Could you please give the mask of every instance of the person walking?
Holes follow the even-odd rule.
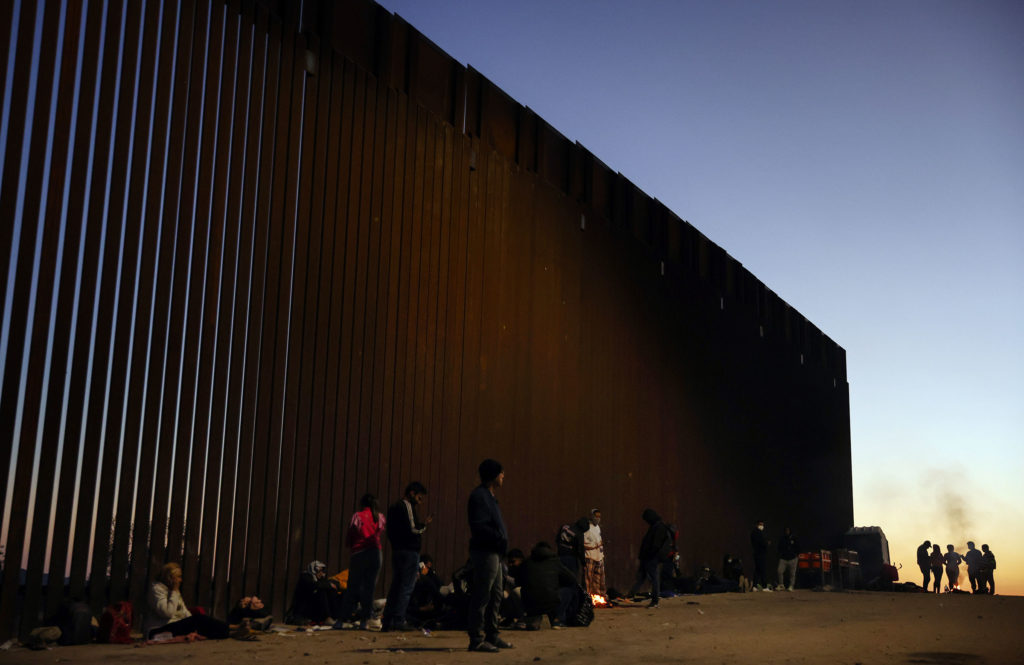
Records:
[[[786,526],[778,542],[778,550],[779,560],[777,572],[778,582],[777,591],[787,590],[794,591],[795,585],[799,548],[797,540],[793,534],[791,528]],[[786,587],[784,576],[788,570],[789,583]]]
[[[417,578],[422,535],[433,518],[429,516],[421,521],[417,514],[417,506],[422,504],[427,494],[425,486],[418,482],[412,482],[406,488],[403,497],[389,508],[386,519],[388,540],[391,546],[393,579],[388,593],[382,620],[382,631],[402,631],[415,630],[406,620],[406,612]]]
[[[932,547],[930,541],[926,540],[917,548],[917,563],[923,575],[923,588],[926,592],[929,586],[931,569],[929,550]]]
[[[469,651],[494,653],[502,649],[514,648],[512,644],[501,638],[498,623],[499,608],[503,597],[503,573],[501,559],[508,549],[508,533],[494,491],[502,487],[505,475],[502,464],[496,460],[488,458],[479,463],[478,472],[481,482],[470,494],[467,507],[470,536],[469,549],[472,581],[468,611],[467,628],[469,639]]]

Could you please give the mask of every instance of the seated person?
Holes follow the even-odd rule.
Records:
[[[562,564],[553,548],[547,542],[538,542],[532,550],[530,556],[518,569],[521,596],[528,629],[534,630],[539,629],[542,617],[546,615],[553,628],[564,625],[566,609],[577,584],[576,576]]]
[[[441,591],[442,581],[435,571],[433,559],[428,553],[420,555],[419,571],[409,604],[408,615],[416,621],[417,625],[426,625],[440,617],[445,610],[444,598]]]
[[[326,564],[314,560],[300,576],[294,592],[292,604],[286,616],[286,622],[298,625],[312,624],[333,624],[339,613],[341,602],[341,593],[337,586],[326,578]]]
[[[722,575],[724,579],[737,582],[738,586],[738,591],[745,592],[751,590],[752,584],[748,578],[744,576],[742,559],[734,557],[727,553],[723,556]]]
[[[270,610],[264,604],[258,596],[248,596],[240,599],[228,614],[228,624],[241,624],[247,620],[253,628],[261,630],[268,630],[272,622]]]
[[[203,614],[193,614],[187,609],[180,592],[182,580],[182,569],[178,563],[171,562],[164,565],[148,590],[145,617],[143,623],[143,635],[147,640],[159,633],[169,632],[176,637],[196,633],[208,639],[223,639],[231,636],[228,624]]]
[[[740,591],[740,587],[739,582],[718,576],[708,567],[704,567],[698,578],[696,592],[700,594],[709,594]]]

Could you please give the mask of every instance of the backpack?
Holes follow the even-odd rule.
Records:
[[[585,627],[590,625],[594,618],[594,610],[592,598],[581,585],[577,585],[573,596],[568,605],[566,612],[566,625],[574,627]]]
[[[121,644],[130,644],[134,642],[131,636],[132,614],[132,604],[129,600],[109,604],[104,610],[99,622],[97,641],[102,643]]]

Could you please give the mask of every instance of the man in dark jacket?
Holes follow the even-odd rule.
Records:
[[[646,581],[650,581],[652,590],[649,608],[655,608],[659,606],[660,594],[661,566],[670,559],[673,546],[671,531],[658,514],[652,509],[648,508],[643,511],[642,518],[649,526],[647,531],[642,541],[638,557],[640,562],[636,580],[630,592],[630,596],[635,595]]]
[[[420,482],[412,482],[406,488],[404,497],[388,508],[387,517],[387,534],[392,550],[393,579],[389,590],[382,620],[382,631],[401,631],[413,629],[405,618],[410,598],[416,583],[422,535],[432,520],[429,516],[421,521],[417,514],[416,507],[422,503],[428,491]]]
[[[583,517],[570,524],[564,524],[559,531],[557,542],[557,555],[561,563],[567,568],[579,579],[579,574],[584,562],[585,554],[583,539],[583,534],[590,528],[589,518]]]
[[[929,551],[931,547],[931,542],[927,540],[917,548],[917,562],[923,575],[923,587],[926,591],[929,586],[931,574],[931,570],[930,555]]]
[[[778,542],[778,549],[779,561],[777,570],[778,582],[777,590],[781,591],[787,589],[785,582],[785,577],[787,570],[789,578],[788,591],[794,591],[799,551],[797,539],[792,533],[791,527],[786,526]]]
[[[539,542],[534,546],[530,556],[517,570],[519,577],[515,578],[519,585],[529,630],[539,629],[541,620],[544,615],[548,617],[552,627],[559,627],[564,624],[566,609],[577,584],[576,576],[564,566],[549,544],[545,542]]]
[[[499,637],[498,614],[503,594],[503,571],[500,559],[508,550],[508,534],[495,494],[495,489],[502,487],[504,476],[503,467],[497,460],[485,459],[478,467],[481,484],[470,493],[467,509],[470,532],[470,558],[472,569],[472,580],[467,625],[470,651],[493,652],[514,646]]]

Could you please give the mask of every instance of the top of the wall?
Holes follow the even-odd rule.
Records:
[[[699,280],[732,308],[739,308],[758,323],[761,335],[781,339],[794,348],[802,363],[823,368],[838,380],[846,381],[845,351],[701,232],[618,173],[609,168],[578,142],[572,142],[527,107],[523,106],[477,71],[459,63],[404,20],[370,0],[257,0],[257,4],[303,35],[311,51],[331,47],[374,75],[378,80],[404,94],[447,123],[509,159],[524,170],[533,173],[618,230],[631,234],[641,248],[662,265],[665,273]]]

